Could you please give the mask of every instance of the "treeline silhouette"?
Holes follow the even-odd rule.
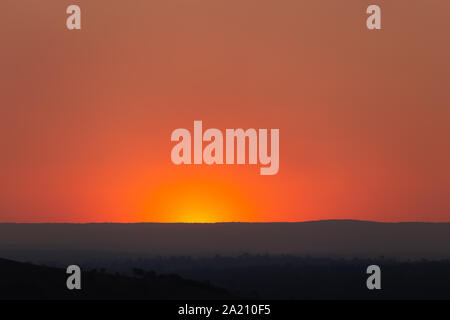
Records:
[[[226,289],[236,296],[244,298],[267,299],[450,299],[450,259],[434,261],[424,259],[412,261],[399,261],[382,257],[374,259],[365,259],[321,258],[306,256],[280,255],[256,255],[245,254],[235,257],[224,256],[204,257],[191,257],[187,256],[142,258],[110,262],[108,268],[125,273],[130,273],[130,267],[157,273],[175,273],[187,278],[203,282],[208,280],[213,284]],[[380,266],[382,290],[367,290],[366,281],[369,276],[366,272],[367,267],[374,264]]]
[[[398,261],[381,257],[374,259],[340,259],[285,255],[253,255],[245,254],[235,257],[224,256],[204,257],[178,256],[174,257],[152,257],[111,261],[93,261],[80,264],[83,271],[82,291],[68,291],[65,286],[67,275],[64,268],[46,267],[0,259],[0,299],[6,298],[110,299],[450,299],[450,260],[431,261],[427,260],[407,261]],[[367,290],[366,281],[369,276],[366,272],[367,267],[373,264],[381,267],[381,290]]]

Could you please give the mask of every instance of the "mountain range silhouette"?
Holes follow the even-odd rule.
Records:
[[[275,299],[450,299],[450,223],[382,223],[346,220],[331,220],[297,223],[260,223],[170,224],[160,223],[22,224],[0,224],[0,258],[0,273],[0,298],[63,299],[230,299],[236,298]],[[72,264],[80,265],[83,271],[83,291],[67,291],[65,267]],[[366,268],[373,264],[380,265],[382,272],[382,291],[368,291],[366,285]]]
[[[91,254],[158,255],[186,255],[195,256],[209,255],[269,254],[286,254],[334,257],[350,257],[366,258],[383,256],[398,259],[441,259],[450,258],[450,223],[385,223],[345,220],[331,220],[295,223],[225,223],[203,224],[168,223],[133,223],[129,224],[115,223],[69,224],[0,224],[0,256],[22,261],[41,259],[51,257],[55,251],[61,259],[68,253],[69,258]]]

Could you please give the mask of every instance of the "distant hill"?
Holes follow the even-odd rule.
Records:
[[[450,223],[383,223],[343,220],[331,220],[299,223],[237,223],[191,224],[142,223],[134,224],[104,223],[100,224],[0,224],[0,256],[23,261],[46,260],[50,259],[71,261],[91,255],[98,257],[113,255],[137,256],[148,255],[236,255],[244,253],[255,254],[284,254],[341,257],[377,258],[381,256],[399,259],[433,259],[450,258]]]
[[[82,290],[67,290],[66,285],[67,274],[64,269],[46,267],[0,259],[0,269],[1,273],[0,282],[0,299],[130,299],[227,299],[231,297],[226,290],[205,283],[184,279],[176,275],[157,275],[153,273],[141,271],[137,273],[140,277],[129,277],[116,274],[109,274],[104,272],[92,271],[82,273]]]

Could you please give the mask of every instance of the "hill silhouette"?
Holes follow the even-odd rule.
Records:
[[[272,299],[357,299],[450,298],[450,223],[384,223],[344,220],[331,220],[297,223],[226,223],[204,224],[162,223],[22,224],[0,224],[0,257],[17,261],[30,261],[41,266],[4,260],[0,260],[0,270],[3,276],[0,281],[0,298],[117,299],[193,299],[202,298],[219,299],[233,297]],[[68,291],[65,286],[66,277],[65,268],[71,264],[77,264],[85,270],[83,288],[90,288],[80,292]],[[365,270],[370,263],[380,265],[383,271],[383,292],[369,292],[364,284],[367,277]],[[107,270],[111,273],[88,270]]]
[[[125,255],[133,256],[154,255],[178,255],[201,256],[207,255],[272,254],[286,254],[352,258],[350,257],[369,258],[383,256],[398,259],[443,259],[450,258],[450,223],[384,223],[344,220],[331,220],[296,223],[225,223],[203,224],[161,223],[138,223],[126,224],[116,223],[72,224],[0,224],[0,256],[21,261],[30,261],[55,259],[59,261],[67,258],[69,263],[78,258]]]
[[[142,270],[135,270],[135,277],[117,274],[109,274],[103,271],[92,270],[82,273],[82,290],[68,290],[66,286],[66,280],[68,276],[65,269],[33,265],[28,263],[20,263],[0,258],[0,268],[2,276],[0,280],[0,299],[230,299],[231,295],[226,290],[215,287],[208,283],[183,279],[177,275],[158,275],[152,272],[146,272]]]
[[[394,260],[334,259],[289,256],[244,255],[237,257],[218,257],[206,258],[172,257],[127,261],[122,261],[122,266],[131,269],[128,275],[107,273],[103,268],[93,269],[82,274],[82,291],[65,289],[67,276],[64,268],[54,268],[0,259],[0,268],[2,275],[0,279],[0,300],[5,299],[120,299],[185,300],[208,299],[218,300],[245,299],[361,299],[450,299],[450,260],[430,261],[398,262]],[[368,290],[366,286],[366,267],[373,264],[379,265],[382,271],[381,290]],[[158,274],[153,270],[162,269],[178,272],[167,274]]]

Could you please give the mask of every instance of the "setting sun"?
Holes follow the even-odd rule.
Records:
[[[250,221],[255,213],[255,209],[249,197],[241,190],[231,184],[226,183],[211,179],[189,179],[165,184],[160,188],[152,192],[142,210],[141,216],[143,221],[154,221],[193,223],[230,222],[235,221]],[[155,221],[155,212],[157,217]]]

